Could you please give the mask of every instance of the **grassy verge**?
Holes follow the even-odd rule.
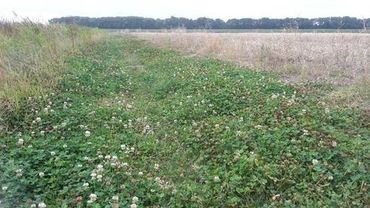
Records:
[[[1,207],[28,207],[34,205],[53,207],[263,207],[294,207],[298,206],[315,207],[331,206],[338,207],[362,207],[369,204],[369,120],[358,113],[344,108],[334,108],[318,101],[317,97],[283,84],[267,73],[249,71],[224,62],[208,59],[186,58],[173,52],[151,48],[138,41],[120,37],[114,37],[85,48],[84,53],[68,56],[67,68],[56,90],[42,96],[20,100],[20,111],[15,118],[3,118],[9,129],[1,131],[0,150],[0,195]]]
[[[67,55],[73,53],[78,53],[79,45],[85,45],[93,42],[101,37],[101,34],[91,29],[83,28],[74,26],[52,25],[48,26],[27,21],[17,23],[0,21],[0,99],[1,113],[8,112],[16,110],[18,104],[21,98],[43,94],[57,84],[62,71],[65,69],[64,60]]]

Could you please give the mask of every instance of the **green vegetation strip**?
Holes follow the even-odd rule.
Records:
[[[68,68],[56,90],[48,95],[24,99],[20,104],[19,110],[2,118],[0,141],[0,207],[197,207],[268,207],[272,206],[345,207],[362,207],[369,203],[369,138],[370,134],[369,119],[349,109],[334,109],[319,101],[317,97],[283,84],[269,74],[252,72],[221,61],[206,59],[185,58],[173,52],[148,47],[144,43],[128,38],[113,37],[85,48],[83,55],[70,56],[67,61]]]

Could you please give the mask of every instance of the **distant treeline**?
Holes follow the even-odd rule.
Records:
[[[127,17],[104,17],[96,18],[73,16],[56,18],[49,20],[49,23],[55,23],[74,24],[92,27],[111,29],[171,29],[175,28],[198,29],[363,29],[370,28],[370,18],[366,19],[360,19],[353,17],[337,17],[315,18],[310,19],[306,18],[296,18],[274,19],[267,18],[255,19],[249,18],[235,19],[231,19],[226,22],[220,19],[213,19],[202,17],[204,18],[193,19],[173,17],[165,19],[157,19],[131,16]]]

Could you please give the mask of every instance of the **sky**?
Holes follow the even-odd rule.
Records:
[[[233,18],[255,18],[268,17],[272,18],[301,17],[313,18],[318,17],[341,16],[351,16],[361,18],[370,18],[370,0],[0,0],[0,18],[16,20],[15,13],[20,17],[27,17],[35,21],[46,22],[51,18],[65,16],[87,16],[91,17],[114,16],[139,16],[157,18],[165,18],[173,16],[180,17],[185,17],[194,19],[200,17],[219,18],[226,20]]]

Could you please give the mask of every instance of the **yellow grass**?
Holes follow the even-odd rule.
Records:
[[[64,67],[64,59],[67,54],[77,52],[80,45],[90,43],[100,38],[101,33],[90,29],[74,26],[52,25],[47,25],[37,24],[26,20],[20,23],[0,21],[0,102],[1,112],[10,111],[18,104],[21,99],[31,96],[41,95],[46,91],[52,88],[58,82],[58,78],[63,71]]]
[[[336,89],[327,97],[343,101],[347,104],[366,108],[370,108],[370,80],[370,34],[353,33],[349,34],[341,33],[201,33],[170,32],[166,33],[131,33],[135,36],[148,41],[158,46],[172,49],[183,52],[189,55],[207,56],[229,61],[233,61],[248,67],[253,70],[264,70],[276,72],[281,75],[282,79],[287,82],[296,84],[317,83],[323,83],[333,85]]]

